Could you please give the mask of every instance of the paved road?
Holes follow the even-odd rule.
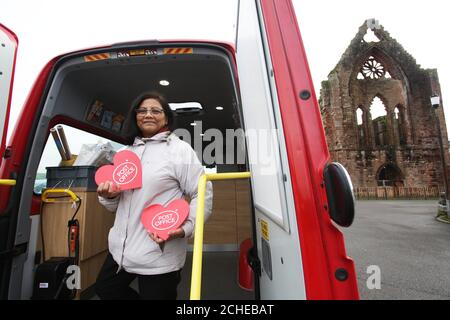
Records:
[[[354,259],[358,278],[358,283],[361,299],[394,299],[450,299],[450,225],[439,222],[434,219],[436,212],[436,201],[358,201],[356,205],[356,214],[354,223],[350,228],[342,229],[344,233],[348,255]],[[368,289],[366,283],[371,274],[367,274],[367,268],[372,265],[380,266],[381,274],[381,289]]]

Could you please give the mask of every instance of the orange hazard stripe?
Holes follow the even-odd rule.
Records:
[[[85,56],[84,59],[87,62],[102,60],[111,58],[109,53],[103,53],[101,54],[97,54]]]
[[[164,54],[192,54],[193,52],[193,48],[164,48],[163,51]]]

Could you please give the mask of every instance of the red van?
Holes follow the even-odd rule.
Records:
[[[216,163],[217,172],[250,171],[251,177],[248,185],[250,214],[245,222],[249,227],[249,241],[236,236],[234,243],[239,249],[241,286],[253,289],[255,299],[359,299],[354,263],[346,254],[343,236],[337,226],[350,227],[354,214],[354,198],[350,179],[345,169],[337,163],[331,163],[316,97],[293,6],[290,0],[249,0],[239,2],[237,35],[235,44],[204,41],[149,41],[122,43],[63,54],[49,61],[41,71],[25,103],[9,142],[5,142],[13,83],[15,62],[18,40],[12,31],[0,24],[0,161],[0,298],[5,299],[31,299],[36,266],[43,259],[37,255],[41,214],[44,206],[41,197],[34,189],[38,169],[51,128],[59,123],[125,145],[133,135],[130,124],[134,120],[130,104],[141,91],[157,87],[173,102],[195,101],[201,103],[202,109],[176,110],[177,127],[196,135],[194,121],[201,121],[203,130],[216,129],[225,136],[227,129],[258,133],[245,135],[245,163]],[[100,101],[113,115],[121,115],[121,124],[115,128],[92,120],[93,106]],[[238,194],[228,194],[230,188],[218,186],[214,191],[215,202]],[[272,133],[269,139],[261,138],[260,131]],[[260,162],[261,150],[272,149]],[[239,221],[239,211],[234,207],[235,220]],[[204,140],[200,147],[200,153],[206,146]]]

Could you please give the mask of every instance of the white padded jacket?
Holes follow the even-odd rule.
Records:
[[[116,212],[115,222],[109,233],[108,241],[109,245],[109,250],[119,267],[118,272],[121,268],[130,273],[146,275],[166,273],[179,270],[183,267],[186,259],[187,239],[193,236],[196,214],[198,181],[204,170],[196,154],[189,144],[179,139],[175,134],[168,132],[162,132],[150,138],[136,138],[132,146],[125,147],[126,149],[135,152],[141,160],[142,166],[142,188],[124,191],[117,197],[113,199],[107,199],[99,196],[99,200],[109,211]],[[184,195],[191,199],[189,216],[182,226],[185,233],[185,238],[174,239],[166,242],[162,251],[158,244],[152,240],[140,220],[141,214],[144,208],[153,204],[159,204],[165,206],[173,200],[182,198]],[[208,181],[205,198],[205,222],[211,214],[212,208],[212,183]]]

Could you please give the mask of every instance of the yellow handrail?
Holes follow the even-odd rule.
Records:
[[[204,206],[206,186],[207,181],[221,180],[240,179],[250,178],[250,172],[234,172],[232,173],[204,174],[201,177],[198,184],[197,207],[196,214],[196,221],[195,226],[192,269],[190,297],[191,300],[200,300],[201,287],[202,267],[203,236],[204,224]]]
[[[41,198],[43,202],[48,203],[63,202],[65,201],[57,201],[56,198],[48,198],[47,195],[51,193],[58,193],[56,194],[64,193],[70,196],[71,200],[72,201],[69,200],[68,202],[77,202],[79,199],[77,195],[70,190],[68,189],[48,189],[43,192]]]
[[[16,180],[6,179],[0,179],[0,185],[3,185],[12,186],[16,185]]]

